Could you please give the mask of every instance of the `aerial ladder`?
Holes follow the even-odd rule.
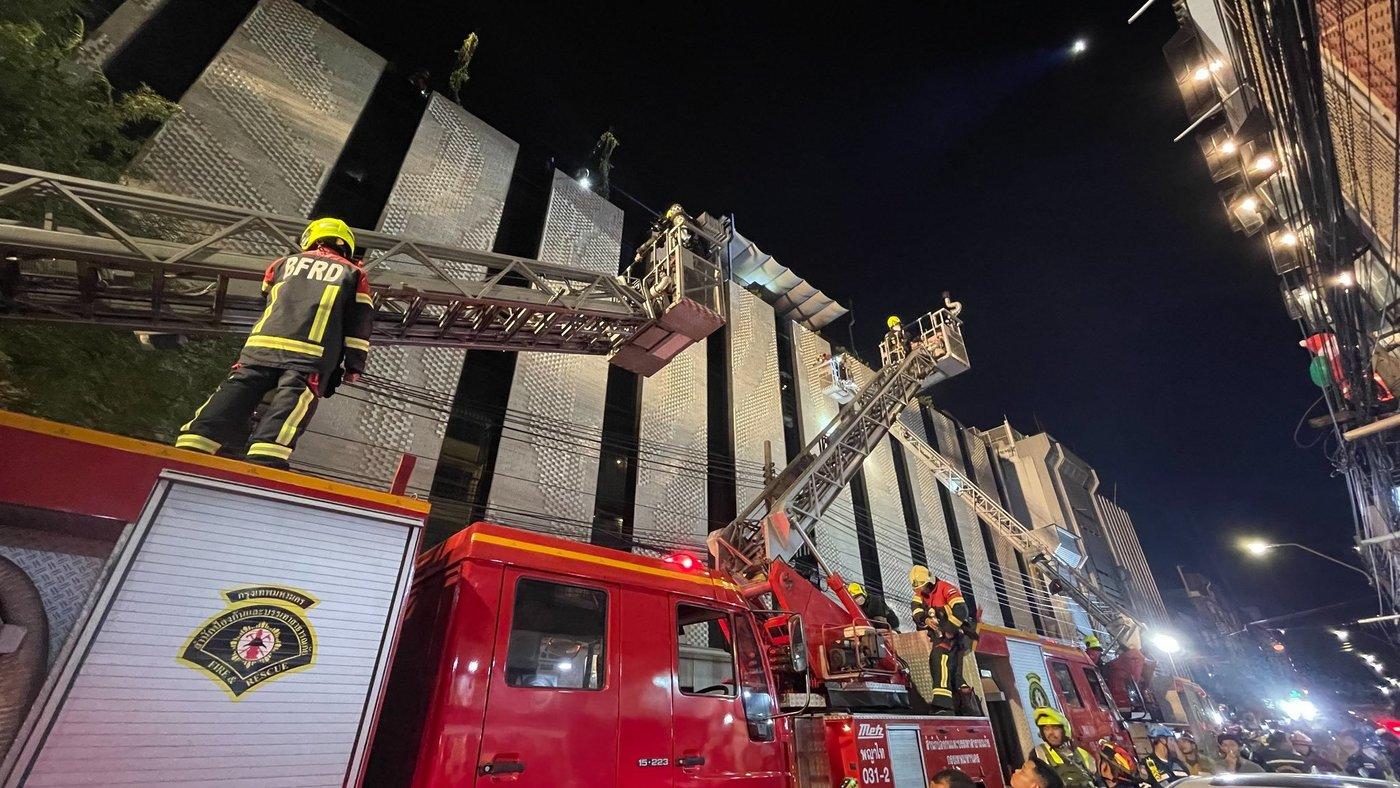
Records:
[[[1054,525],[1038,529],[1029,528],[1004,509],[996,499],[955,467],[951,461],[936,450],[903,423],[895,422],[889,432],[912,453],[951,494],[955,495],[992,529],[1029,559],[1045,577],[1051,589],[1068,597],[1080,606],[1094,623],[1102,627],[1121,649],[1135,649],[1141,646],[1141,625],[1125,607],[1103,596],[1081,569],[1056,555],[1059,539]]]
[[[0,318],[47,322],[94,324],[145,332],[192,334],[247,333],[263,309],[260,281],[270,259],[299,251],[297,241],[306,220],[143,189],[0,164]],[[653,374],[684,348],[708,336],[723,323],[719,303],[723,273],[710,251],[719,241],[675,205],[662,218],[629,274],[613,275],[513,256],[439,245],[362,229],[354,230],[373,288],[373,343],[606,355],[612,363],[643,375]]]

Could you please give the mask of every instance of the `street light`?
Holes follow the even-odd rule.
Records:
[[[1174,637],[1165,633],[1154,633],[1151,637],[1151,641],[1153,645],[1164,653],[1170,655],[1180,652],[1182,647],[1179,641]]]
[[[1372,580],[1371,574],[1363,569],[1305,545],[1294,543],[1268,543],[1257,539],[1244,542],[1242,546],[1249,553],[1255,556],[1263,556],[1275,548],[1286,547],[1293,547],[1347,568],[1364,576],[1369,584]]]
[[[1086,39],[1080,38],[1074,41],[1071,46],[1071,53],[1075,55],[1083,54],[1088,49],[1088,43]]]

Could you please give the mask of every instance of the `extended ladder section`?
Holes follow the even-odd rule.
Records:
[[[1105,629],[1113,639],[1123,644],[1139,626],[1128,610],[1099,594],[1085,573],[1057,556],[1058,539],[1055,528],[1031,529],[1005,510],[994,497],[957,469],[954,464],[903,424],[896,421],[890,428],[890,433],[915,455],[950,493],[956,496],[995,531],[1028,557],[1043,572],[1055,591],[1065,594],[1082,607],[1090,618]]]
[[[143,331],[197,334],[248,332],[263,310],[260,281],[271,258],[299,252],[298,241],[306,220],[118,185],[0,164],[0,317],[36,321],[96,324]],[[687,346],[709,335],[723,323],[718,306],[723,274],[711,257],[686,252],[697,225],[674,208],[649,245],[660,250],[643,261],[639,275],[618,276],[510,256],[432,244],[361,229],[354,232],[373,284],[376,343],[609,355],[617,365],[648,376]]]
[[[805,545],[813,549],[808,536],[824,512],[853,477],[871,451],[880,443],[909,402],[928,386],[970,368],[955,309],[943,309],[920,318],[901,360],[882,367],[876,375],[816,438],[742,510],[734,521],[710,536],[710,549],[722,568],[739,578],[763,572],[769,558],[791,558]]]

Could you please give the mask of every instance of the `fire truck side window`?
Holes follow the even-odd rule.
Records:
[[[1060,661],[1050,661],[1051,670],[1054,676],[1054,682],[1064,701],[1075,708],[1084,708],[1083,704],[1067,664]]]
[[[540,687],[597,690],[602,688],[606,679],[605,642],[607,611],[606,591],[525,578],[517,582],[505,672],[506,684],[515,687]]]
[[[742,689],[744,711],[751,740],[758,742],[770,742],[775,740],[775,727],[772,719],[775,712],[774,701],[768,675],[762,660],[760,647],[750,621],[746,616],[738,616],[735,620],[740,685]]]
[[[729,633],[732,626],[729,614],[721,611],[682,604],[677,607],[678,664],[677,671],[680,691],[685,694],[733,698],[736,692],[734,657],[731,650]]]
[[[1113,709],[1113,705],[1109,700],[1105,689],[1097,672],[1092,668],[1084,666],[1083,670],[1092,692],[1102,709],[1109,710]]]

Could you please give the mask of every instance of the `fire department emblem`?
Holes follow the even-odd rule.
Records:
[[[229,606],[203,623],[186,642],[179,656],[179,661],[204,673],[218,684],[235,700],[263,683],[312,666],[315,660],[316,638],[314,630],[305,613],[318,602],[314,598],[298,590],[275,586],[247,586],[223,592]]]

